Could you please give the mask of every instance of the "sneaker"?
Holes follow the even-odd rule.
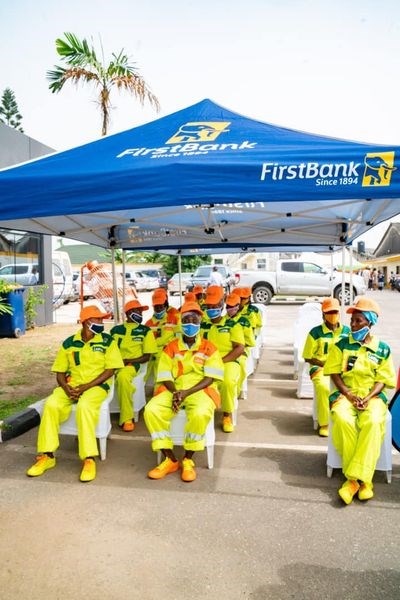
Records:
[[[169,458],[165,458],[158,466],[148,472],[148,477],[152,479],[160,479],[164,478],[168,474],[176,472],[179,468],[179,461],[173,461]]]
[[[47,470],[55,467],[56,463],[55,457],[51,457],[46,454],[41,455],[37,456],[36,463],[29,468],[26,472],[27,476],[33,477],[40,476]]]
[[[347,480],[338,491],[339,495],[345,504],[349,505],[352,501],[354,496],[358,491],[360,487],[357,481],[353,480]]]
[[[84,460],[84,462],[83,467],[80,476],[80,481],[84,482],[88,482],[94,480],[96,476],[96,464],[94,459],[92,458],[88,458]]]
[[[135,428],[135,424],[132,420],[125,422],[122,426],[122,430],[125,432],[132,432]]]
[[[358,496],[359,500],[365,501],[373,498],[374,494],[373,489],[373,484],[371,483],[362,483],[358,492]]]
[[[197,475],[194,467],[195,465],[194,461],[188,458],[184,458],[182,461],[182,468],[181,477],[182,481],[186,482],[190,482],[195,480]]]
[[[234,431],[234,427],[231,416],[224,416],[223,418],[222,427],[223,431],[229,433]]]
[[[328,437],[329,431],[328,425],[324,425],[326,426],[320,426],[319,431],[319,436],[324,437]]]

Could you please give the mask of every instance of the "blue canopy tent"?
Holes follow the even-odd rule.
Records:
[[[230,251],[292,249],[324,250],[349,243],[373,225],[400,213],[400,147],[362,144],[298,132],[246,118],[206,99],[192,106],[147,124],[85,145],[0,172],[0,227],[63,236],[111,248],[173,250],[179,248],[182,254],[226,248]]]

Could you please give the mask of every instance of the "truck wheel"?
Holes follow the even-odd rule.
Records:
[[[344,299],[344,301],[345,305],[349,305],[350,301],[350,287],[347,283],[345,286]],[[341,304],[342,300],[342,288],[341,286],[337,286],[334,291],[334,296]],[[353,298],[357,297],[356,296],[356,291],[354,287],[353,288]]]
[[[253,294],[253,298],[256,303],[259,303],[267,305],[271,302],[272,296],[273,295],[271,289],[265,286],[259,286],[254,289]]]

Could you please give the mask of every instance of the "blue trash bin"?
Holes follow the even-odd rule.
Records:
[[[11,306],[12,310],[12,314],[0,314],[0,337],[19,337],[25,333],[25,320],[23,296],[24,288],[18,288],[7,293],[2,293],[0,296],[5,302]]]

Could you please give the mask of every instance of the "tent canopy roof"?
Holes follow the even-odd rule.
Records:
[[[57,154],[0,172],[0,227],[10,228],[68,237],[102,246],[130,249],[210,249],[222,246],[240,249],[312,248],[321,250],[350,242],[373,225],[400,213],[400,148],[369,145],[308,134],[249,119],[206,100],[142,126]]]

